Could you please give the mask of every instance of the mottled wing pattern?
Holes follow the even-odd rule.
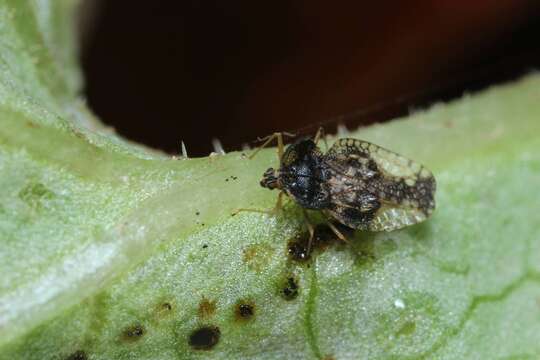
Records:
[[[332,205],[326,213],[349,227],[374,231],[390,231],[421,222],[431,214],[435,207],[434,195],[436,188],[435,180],[431,172],[422,165],[393,152],[366,141],[345,138],[337,141],[327,152],[324,159],[329,177],[327,181],[332,198]]]

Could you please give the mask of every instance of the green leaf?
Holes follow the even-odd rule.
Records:
[[[71,22],[75,1],[0,1],[0,331],[0,359],[67,359],[300,358],[346,358],[529,359],[540,355],[540,200],[537,190],[540,179],[540,75],[533,74],[517,82],[416,113],[408,118],[356,131],[350,135],[368,140],[422,162],[434,171],[438,184],[436,213],[425,223],[392,233],[357,233],[351,236],[352,246],[336,243],[322,228],[318,245],[310,261],[294,261],[289,254],[289,241],[301,241],[304,231],[301,214],[292,202],[280,216],[248,213],[230,216],[239,207],[271,208],[277,195],[257,185],[263,171],[277,162],[274,150],[264,151],[251,161],[239,153],[189,160],[172,158],[121,139],[95,119],[79,97],[81,82],[75,60]]]

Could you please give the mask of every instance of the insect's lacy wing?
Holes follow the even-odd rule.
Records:
[[[376,214],[379,208],[379,205],[375,197],[368,193],[353,193],[355,192],[347,194],[343,193],[338,194],[337,198],[334,198],[332,204],[323,211],[328,216],[351,228],[365,230],[371,230],[375,214]]]
[[[344,138],[337,141],[328,151],[325,155],[326,160],[336,171],[347,168],[343,164],[349,163],[351,158],[367,159],[375,162],[378,175],[370,179],[356,179],[358,183],[363,183],[362,190],[375,196],[380,203],[380,207],[372,213],[368,222],[366,218],[354,220],[354,210],[337,209],[332,215],[349,226],[357,228],[366,228],[372,231],[391,231],[421,222],[427,218],[433,211],[435,207],[434,197],[436,188],[435,178],[431,172],[421,164],[374,144],[361,140]],[[339,215],[343,217],[343,211],[350,215],[348,219],[340,219]],[[351,226],[355,224],[363,226]],[[347,223],[341,220],[347,220]]]

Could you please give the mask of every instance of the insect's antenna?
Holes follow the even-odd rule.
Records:
[[[251,143],[258,142],[267,141],[268,139],[277,134],[278,133],[274,133],[274,134],[266,136],[262,138],[259,137],[254,141]],[[296,137],[297,135],[296,133],[284,132],[280,132],[281,135],[289,137]]]

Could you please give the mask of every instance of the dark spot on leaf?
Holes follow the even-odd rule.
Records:
[[[293,260],[296,261],[307,261],[309,258],[308,250],[308,246],[307,242],[300,240],[294,239],[296,240],[293,240],[289,241],[287,249],[289,257]]]
[[[238,308],[238,315],[243,318],[249,318],[254,315],[254,309],[252,305],[248,304],[240,304]]]
[[[42,201],[51,199],[54,197],[54,193],[48,189],[41,183],[30,183],[20,191],[18,195],[20,199],[35,209],[41,205]]]
[[[87,360],[88,358],[88,357],[85,352],[81,350],[78,350],[76,351],[65,358],[65,360]]]
[[[280,292],[283,298],[288,301],[293,300],[298,296],[299,292],[299,286],[298,281],[292,276],[288,276],[285,280],[281,287]]]
[[[235,316],[236,320],[243,321],[249,320],[252,319],[255,314],[255,305],[252,301],[241,300],[236,304],[235,309]]]
[[[198,312],[199,317],[203,318],[204,319],[211,317],[215,312],[216,308],[216,303],[215,299],[214,301],[207,299],[204,296],[199,303]]]
[[[205,249],[209,246],[207,244],[203,244],[202,248]]]
[[[237,180],[239,178],[235,176],[231,176],[232,181],[233,180]]]
[[[198,350],[211,350],[219,341],[221,333],[218,327],[212,326],[206,326],[198,329],[192,332],[189,338],[189,344],[193,349]]]
[[[122,333],[122,340],[126,342],[134,342],[140,339],[144,335],[145,331],[142,325],[138,324],[135,324],[124,329]]]
[[[416,323],[413,321],[409,321],[404,324],[401,327],[396,333],[397,336],[403,336],[410,335],[415,332],[416,327]]]
[[[198,216],[200,215],[200,212],[198,211],[196,211],[195,215]]]
[[[308,231],[302,233],[297,236],[288,242],[287,253],[290,259],[297,262],[308,262],[313,254],[324,251],[329,248],[332,244],[342,242],[327,225],[319,225],[315,227],[314,236],[311,245],[311,249],[309,249],[309,241],[310,235]]]
[[[243,260],[250,270],[258,272],[262,271],[268,264],[273,255],[274,249],[270,246],[266,244],[251,244],[243,249]]]
[[[160,305],[160,310],[165,311],[170,311],[172,310],[172,306],[169,302],[165,302]]]
[[[442,320],[444,317],[444,313],[441,308],[438,298],[432,294],[423,292],[412,291],[403,293],[392,302],[388,303],[386,310],[375,317],[376,324],[374,333],[377,344],[387,352],[388,356],[416,357],[420,353],[427,351],[435,344],[439,341],[441,333],[445,333],[449,328],[449,324]]]
[[[224,180],[227,182],[230,180],[227,178]]]
[[[157,304],[155,308],[154,319],[159,321],[160,320],[164,318],[165,318],[172,313],[173,308],[173,304],[170,302],[165,301]]]

